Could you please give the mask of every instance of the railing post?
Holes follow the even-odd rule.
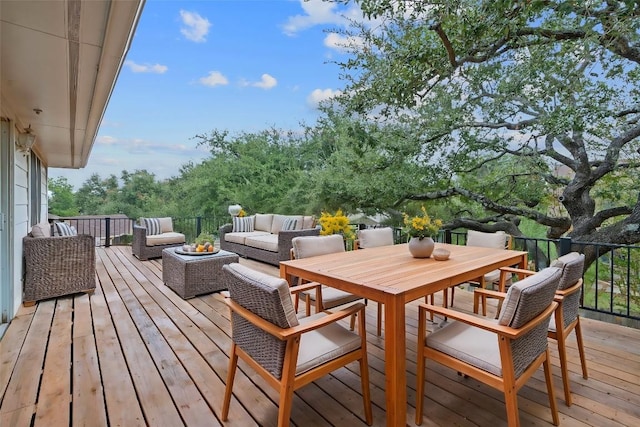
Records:
[[[110,217],[106,217],[105,220],[106,221],[105,228],[105,247],[110,247],[111,235],[110,227],[111,221]]]
[[[451,244],[452,240],[452,234],[451,230],[447,229],[445,230],[444,231],[444,243]]]
[[[562,256],[567,254],[571,252],[572,240],[570,237],[561,237],[559,240],[559,246],[558,250],[559,252],[558,256]]]
[[[196,237],[199,236],[200,236],[202,227],[202,217],[198,216],[197,218],[196,216]]]

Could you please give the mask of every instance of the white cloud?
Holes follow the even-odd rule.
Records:
[[[360,48],[364,46],[364,40],[360,37],[351,37],[343,36],[339,34],[335,33],[329,33],[324,40],[324,45],[332,49],[342,52],[349,52],[355,49]]]
[[[196,42],[205,42],[211,24],[208,19],[201,17],[198,13],[180,10],[180,16],[184,25],[179,31],[189,40]]]
[[[277,81],[274,77],[266,73],[261,75],[261,80],[258,82],[253,83],[252,86],[253,86],[264,89],[270,89],[276,86],[277,85]]]
[[[168,67],[164,65],[156,64],[138,64],[130,60],[126,60],[124,65],[129,67],[132,72],[137,73],[150,73],[161,74],[165,73],[168,69]]]
[[[353,15],[353,10],[360,10],[352,6],[349,10],[337,12],[337,4],[333,3],[328,3],[322,0],[300,0],[300,4],[305,14],[292,16],[288,20],[283,26],[284,33],[291,36],[298,32],[316,25],[327,24],[345,24],[347,19],[342,15]]]
[[[313,108],[316,108],[321,102],[326,101],[340,95],[342,92],[338,90],[326,89],[315,89],[307,98],[307,104]]]
[[[228,80],[223,74],[218,71],[211,71],[206,77],[202,77],[197,81],[201,84],[206,86],[213,87],[221,85],[228,85]]]

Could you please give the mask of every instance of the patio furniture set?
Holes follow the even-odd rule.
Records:
[[[223,421],[228,415],[238,357],[244,361],[280,392],[278,425],[289,425],[293,391],[353,361],[359,361],[366,423],[372,425],[364,314],[367,300],[378,302],[378,336],[381,332],[382,305],[384,313],[387,426],[405,426],[407,415],[405,304],[473,280],[481,285],[474,292],[474,315],[451,309],[445,292],[443,307],[424,303],[419,305],[416,424],[422,424],[426,358],[503,391],[509,426],[519,426],[517,392],[542,364],[544,371],[552,423],[558,426],[559,420],[551,377],[548,338],[557,340],[566,405],[571,405],[565,341],[570,332],[575,330],[584,379],[587,375],[578,310],[585,256],[573,252],[558,259],[549,267],[537,273],[526,270],[528,252],[507,250],[504,240],[489,247],[435,244],[451,253],[448,261],[412,258],[405,244],[395,246],[384,228],[375,234],[363,229],[355,251],[345,252],[341,236],[317,236],[318,228],[303,228],[304,219],[257,215],[221,229],[221,248],[212,253],[182,251],[185,236],[174,232],[170,217],[146,222],[145,226],[134,226],[133,254],[141,260],[162,257],[164,283],[183,299],[211,292],[230,290],[226,301],[232,315],[232,346],[222,412]],[[38,224],[23,241],[25,262],[24,303],[95,289],[95,246],[90,236],[77,235],[50,237],[50,225]],[[287,260],[279,260],[280,278],[261,273],[239,264],[239,256],[251,256],[270,262],[280,258],[284,239],[290,244]],[[497,320],[486,319],[486,299],[498,298]],[[434,313],[447,319],[435,332],[427,333],[427,315],[432,319]],[[266,258],[251,251],[253,238],[274,254]],[[297,317],[299,296],[305,299],[306,313],[301,319]],[[351,315],[351,331],[335,322]],[[301,234],[280,239],[277,235],[297,231]],[[247,247],[242,254],[224,248]],[[352,330],[359,315],[358,332]],[[341,250],[333,249],[335,239]]]

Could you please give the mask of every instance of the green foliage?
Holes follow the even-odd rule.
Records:
[[[214,244],[215,240],[215,236],[211,234],[203,232],[198,236],[195,239],[195,244],[201,244],[203,245],[208,242],[209,243]]]
[[[64,177],[59,177],[48,180],[48,188],[50,195],[48,202],[49,213],[63,217],[70,217],[78,215],[79,213],[72,185],[68,183],[67,179]]]

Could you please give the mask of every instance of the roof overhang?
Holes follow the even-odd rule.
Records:
[[[30,125],[37,137],[34,148],[48,167],[80,168],[86,165],[111,94],[133,37],[145,0],[18,0],[1,0],[0,5],[0,88],[2,111],[11,111],[20,132]]]

